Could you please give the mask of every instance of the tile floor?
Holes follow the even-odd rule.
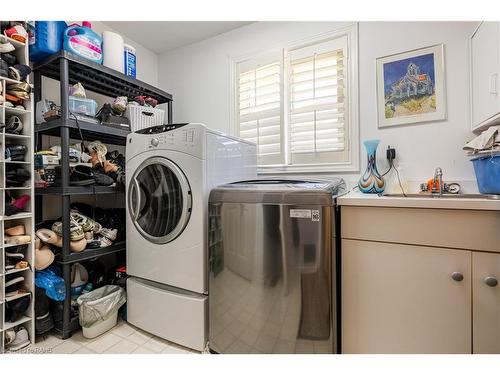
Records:
[[[62,340],[56,336],[51,334],[37,337],[35,347],[38,353],[67,354],[189,354],[198,353],[182,347],[181,347],[139,329],[121,320],[114,328],[104,334],[92,339],[88,339],[83,336],[82,331],[75,332],[72,337],[66,340]]]

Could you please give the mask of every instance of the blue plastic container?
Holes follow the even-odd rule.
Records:
[[[34,62],[40,61],[55,53],[59,52],[63,47],[63,34],[68,25],[63,21],[36,21],[33,23],[29,23],[28,32],[29,30],[29,50],[30,60]]]
[[[479,191],[482,194],[500,194],[500,155],[496,155],[492,156],[489,156],[472,159],[472,161],[474,168],[478,185]]]
[[[67,51],[99,64],[102,64],[103,57],[102,48],[102,37],[92,30],[89,23],[84,21],[83,26],[76,25],[72,25],[67,28],[64,33],[64,39],[63,48]]]

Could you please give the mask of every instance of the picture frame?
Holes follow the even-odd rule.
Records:
[[[377,99],[377,119],[379,128],[386,128],[419,123],[424,123],[446,119],[445,76],[444,65],[444,43],[421,48],[382,57],[376,59]]]

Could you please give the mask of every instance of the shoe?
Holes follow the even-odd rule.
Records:
[[[11,145],[7,144],[6,146],[5,144],[5,161],[24,161],[25,159],[25,155],[27,151],[27,147],[24,145]]]
[[[16,98],[18,98],[22,100],[26,100],[30,99],[31,87],[28,83],[24,82],[20,82],[20,83],[9,84],[6,88],[6,93]]]
[[[9,65],[3,58],[3,54],[1,54],[0,57],[0,76],[3,77],[8,77],[9,75]]]
[[[4,30],[4,35],[22,43],[26,43],[27,38],[28,34],[25,28],[21,25],[16,25]]]
[[[25,227],[24,225],[16,225],[16,226],[8,228],[7,227],[4,231],[5,234],[9,236],[24,235],[26,234]]]
[[[83,289],[88,282],[89,278],[88,272],[84,266],[79,263],[75,263],[71,268],[71,296],[77,296],[82,293]]]
[[[96,182],[94,175],[91,168],[87,166],[81,165],[76,165],[72,170],[70,177],[70,184],[76,186],[87,186],[95,184]]]
[[[5,175],[7,187],[22,187],[31,177],[31,172],[23,168],[19,168],[13,167],[15,168],[8,168],[6,171],[6,177]]]
[[[6,280],[5,285],[5,296],[8,297],[16,295],[18,291],[22,289],[23,284],[25,280],[23,276],[15,276],[10,278],[8,279],[10,280]]]
[[[45,269],[50,266],[53,262],[55,258],[54,254],[48,245],[44,245],[39,249],[35,249],[35,268],[37,271],[41,271]]]
[[[5,249],[5,256],[7,257],[14,258],[20,260],[24,259],[28,245],[29,244],[20,244],[20,245],[9,247]],[[29,237],[30,241],[31,240],[31,236],[22,235],[25,237]]]
[[[58,241],[58,235],[53,231],[49,229],[43,228],[36,231],[36,235],[39,239],[45,243],[50,244],[56,244]]]
[[[17,64],[15,65],[10,67],[9,70],[9,76],[13,79],[19,81],[25,81],[31,72],[31,68],[29,66],[22,64]]]
[[[15,333],[16,333],[15,339],[12,341],[8,347],[6,345],[6,349],[10,351],[16,351],[20,350],[24,348],[30,344],[30,340],[28,332],[23,326],[20,326]]]
[[[7,119],[6,124],[5,131],[10,134],[14,134],[19,135],[21,132],[23,128],[23,123],[19,116],[13,115],[8,118]]]
[[[7,271],[15,269],[25,269],[29,268],[29,263],[23,259],[19,260],[18,258],[10,257],[6,256],[5,261],[5,270]]]
[[[16,245],[29,244],[31,241],[31,236],[29,235],[21,235],[19,236],[4,236],[4,241],[6,245]]]
[[[102,235],[111,241],[115,241],[118,233],[117,229],[111,229],[103,228],[100,234]]]
[[[70,240],[73,241],[78,241],[85,238],[84,232],[81,226],[77,224],[74,220],[71,220],[70,227]],[[57,234],[57,235],[62,237],[62,222],[60,221],[56,221],[52,226],[51,230]]]
[[[39,335],[47,332],[54,328],[54,323],[52,315],[50,309],[50,304],[49,299],[45,293],[45,289],[39,287],[35,287],[35,333]]]
[[[10,345],[14,340],[16,336],[15,330],[13,328],[5,330],[5,334],[4,343],[6,347]]]
[[[73,252],[80,252],[86,249],[88,244],[86,239],[85,237],[81,239],[76,241],[71,241],[70,244],[70,250]]]
[[[4,209],[5,213],[6,216],[10,216],[18,213],[23,212],[31,198],[29,195],[25,194],[26,195],[23,195],[18,198],[14,199],[9,203],[6,202],[5,211]]]
[[[6,304],[6,309],[9,309],[10,313],[10,322],[15,322],[21,318],[28,309],[30,305],[31,301],[31,295],[27,295],[12,301],[8,301]]]
[[[112,245],[112,241],[105,237],[100,235],[96,235],[93,240],[87,243],[87,248],[90,249],[97,249],[110,246]]]
[[[84,232],[89,232],[94,230],[94,227],[96,227],[98,223],[97,223],[93,220],[87,216],[82,214],[75,210],[71,210],[70,214],[73,221],[74,220],[77,224],[81,226]]]
[[[9,41],[5,41],[2,39],[0,39],[0,54],[8,53],[11,52],[15,50],[15,47]]]

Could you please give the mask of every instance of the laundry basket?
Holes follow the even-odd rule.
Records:
[[[77,300],[79,307],[79,320],[85,338],[95,338],[115,326],[117,321],[117,314],[119,309],[126,301],[125,289],[115,285],[106,285],[91,292],[81,295]]]
[[[488,156],[475,158],[471,160],[473,164],[478,186],[479,192],[483,194],[500,194],[500,155],[490,155]]]
[[[135,132],[139,130],[154,126],[163,125],[164,121],[165,111],[161,109],[143,106],[129,104],[126,109],[125,116],[129,119],[131,127],[131,131]]]

